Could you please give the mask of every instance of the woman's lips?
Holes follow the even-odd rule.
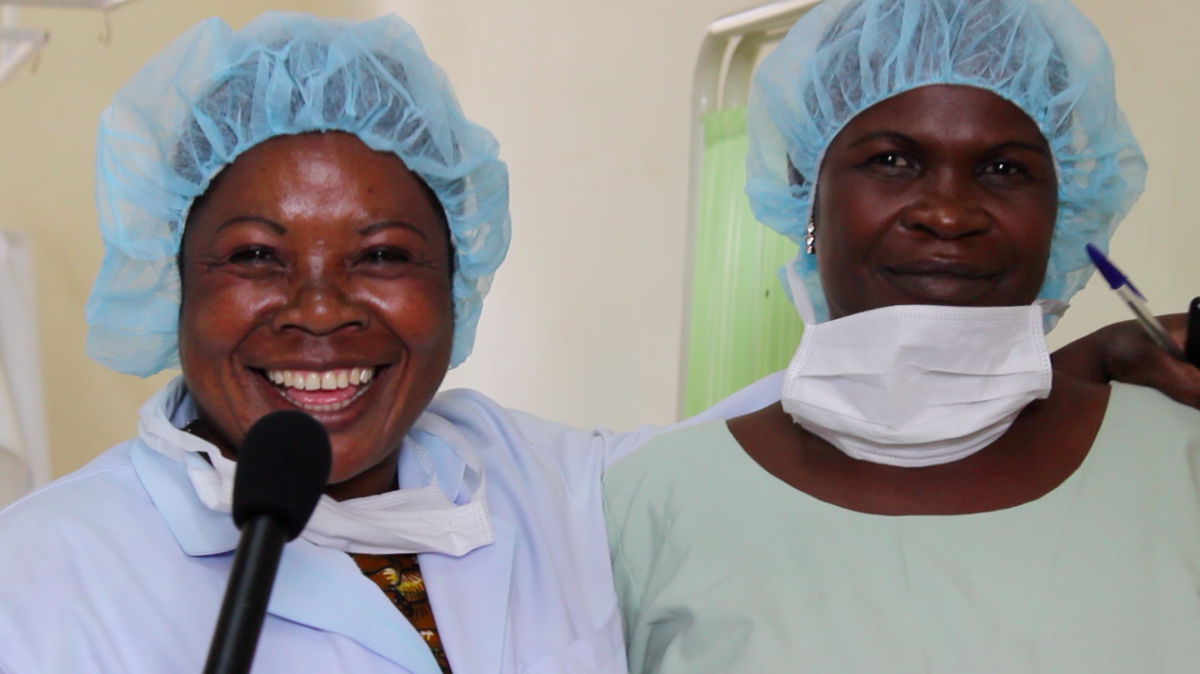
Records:
[[[914,296],[928,303],[947,304],[965,304],[975,300],[993,288],[999,276],[995,271],[974,265],[931,262],[912,263],[888,266],[885,270],[891,283],[907,294]]]
[[[329,412],[343,409],[360,397],[368,389],[376,371],[371,367],[329,370],[263,370],[264,375],[275,387],[282,397],[301,409],[311,412]]]

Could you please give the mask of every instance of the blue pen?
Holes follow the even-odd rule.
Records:
[[[1087,244],[1086,249],[1089,256],[1108,284],[1133,311],[1138,322],[1156,344],[1175,359],[1187,361],[1185,354],[1175,345],[1162,325],[1147,306],[1145,298],[1119,269],[1108,260],[1101,251],[1091,244]]]

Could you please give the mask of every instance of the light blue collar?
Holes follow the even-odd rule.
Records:
[[[350,556],[339,551],[319,547],[299,538],[285,547],[268,608],[270,614],[321,630],[344,635],[376,653],[417,674],[441,674],[426,642],[372,581],[364,577]],[[139,438],[130,449],[130,458],[141,481],[185,555],[192,556],[229,556],[236,549],[240,535],[229,514],[211,510],[201,502],[187,474],[186,466],[153,449]],[[172,422],[189,421],[196,413],[179,378],[152,399]],[[188,455],[184,459],[202,461],[198,456]],[[444,474],[439,463],[438,474]]]
[[[285,546],[268,607],[268,613],[290,621],[346,636],[374,652],[418,674],[440,674],[440,669],[424,640],[377,586],[364,576],[350,557],[339,551],[319,547],[298,538]],[[230,563],[240,537],[230,515],[210,510],[197,497],[183,465],[137,442],[130,450],[131,459],[142,482],[185,554],[192,556],[228,555]]]
[[[425,487],[429,484],[435,469],[439,487],[446,497],[457,505],[463,505],[470,500],[472,485],[466,485],[464,479],[467,469],[467,463],[452,450],[442,438],[428,433],[420,433],[420,444],[427,451],[423,452],[410,451],[408,446],[415,438],[406,437],[399,456],[398,469],[398,480],[400,489],[411,489]],[[424,455],[433,465],[427,465],[421,461]]]
[[[228,553],[236,548],[241,534],[234,524],[230,514],[211,510],[200,501],[187,475],[185,466],[149,448],[139,438],[130,449],[130,458],[141,481],[183,551],[190,556],[202,556]],[[189,455],[188,460],[203,460]]]

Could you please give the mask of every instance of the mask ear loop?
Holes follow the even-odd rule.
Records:
[[[1043,298],[1035,301],[1033,304],[1039,307],[1042,311],[1043,315],[1048,316],[1052,316],[1056,318],[1061,318],[1069,307],[1068,303],[1060,300]]]
[[[793,304],[800,316],[802,321],[806,327],[816,325],[815,312],[806,286],[796,270],[799,260],[799,256],[804,253],[800,252],[785,265],[785,272]]]

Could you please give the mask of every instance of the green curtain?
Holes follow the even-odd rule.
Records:
[[[687,417],[698,413],[733,392],[770,373],[786,367],[798,344],[803,324],[784,293],[775,271],[796,254],[796,245],[755,220],[744,193],[747,141],[745,108],[735,108],[710,113],[703,118],[705,138],[697,228],[694,239],[691,318],[688,335],[684,406]]]

